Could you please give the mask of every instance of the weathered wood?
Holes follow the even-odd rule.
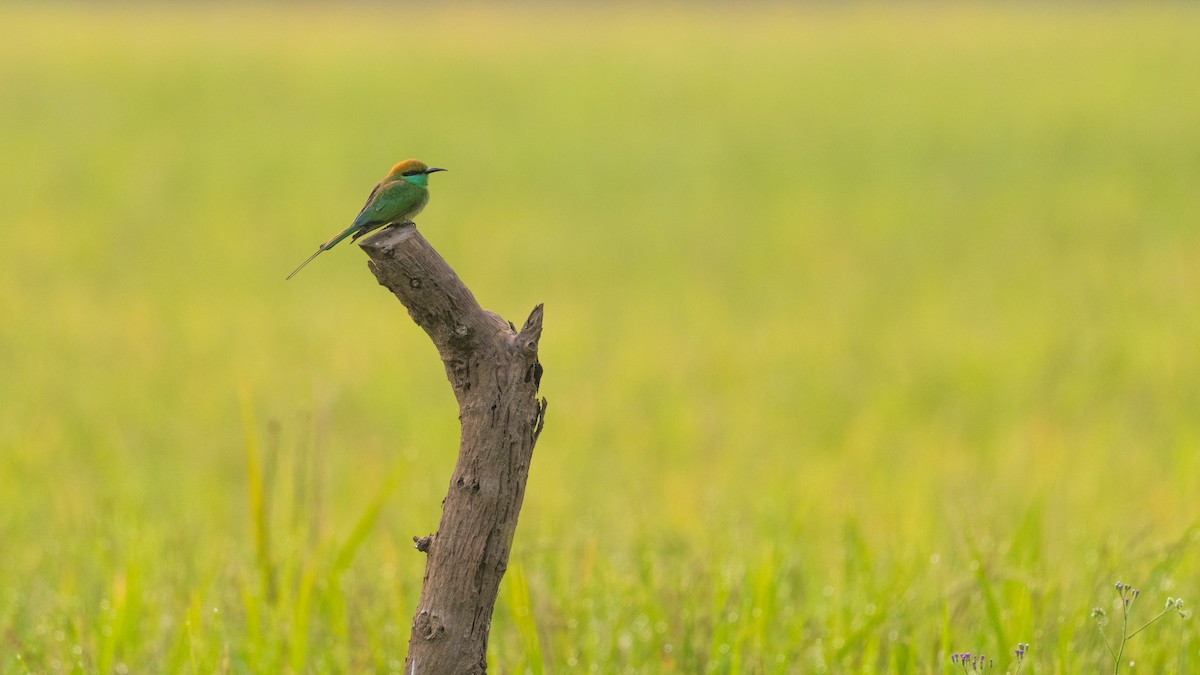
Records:
[[[544,422],[546,401],[537,397],[542,369],[537,357],[544,309],[537,305],[520,331],[494,313],[485,311],[450,267],[410,223],[385,229],[359,243],[370,258],[369,267],[381,284],[393,292],[405,306],[413,320],[429,335],[440,355],[459,406],[462,431],[459,452],[437,532],[425,537],[413,537],[417,549],[428,554],[421,598],[414,617],[404,674],[434,675],[486,672],[487,640],[499,585],[507,564],[528,475],[533,449]]]

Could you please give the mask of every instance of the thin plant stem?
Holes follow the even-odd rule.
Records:
[[[1130,603],[1123,597],[1122,600],[1122,637],[1116,654],[1114,658],[1114,675],[1118,673],[1120,668],[1121,658],[1126,643],[1130,637],[1127,632],[1129,608]]]
[[[1102,638],[1103,643],[1111,657],[1115,660],[1117,659],[1117,655],[1112,648],[1110,643],[1107,639],[1103,626],[1097,623],[1097,629]]]
[[[1167,608],[1133,632],[1129,634],[1127,639],[1130,639],[1135,636],[1143,630],[1160,619],[1173,609],[1171,608]]]

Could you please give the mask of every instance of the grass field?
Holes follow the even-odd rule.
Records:
[[[1155,616],[1169,595],[1200,603],[1200,28],[1200,10],[1186,7],[752,8],[563,9],[535,4],[527,8],[0,8],[0,673],[399,672],[424,565],[410,538],[434,530],[457,444],[456,407],[435,352],[395,299],[377,285],[355,246],[338,246],[286,284],[285,274],[350,219],[390,164],[411,155],[442,167],[419,226],[489,308],[519,323],[537,302],[546,302],[543,393],[551,400],[488,650],[497,673],[953,673],[952,652],[996,654],[996,674],[1012,670],[1015,644],[1033,643],[1021,673],[1113,672],[1091,608],[1108,610],[1110,640],[1120,624],[1114,581],[1140,587],[1133,624]],[[1192,673],[1200,669],[1198,622],[1169,615],[1128,644],[1121,672]]]

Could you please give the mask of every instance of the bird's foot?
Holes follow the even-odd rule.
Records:
[[[404,221],[395,221],[388,224],[385,229],[392,228],[400,228],[406,226],[415,226],[415,222],[409,220]]]

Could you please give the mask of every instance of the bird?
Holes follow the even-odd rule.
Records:
[[[307,259],[288,275],[287,281],[293,277],[319,254],[331,248],[352,234],[352,242],[378,228],[394,223],[409,223],[428,203],[428,175],[447,169],[431,167],[418,160],[408,159],[394,165],[385,178],[374,187],[362,209],[351,225],[324,243]]]

